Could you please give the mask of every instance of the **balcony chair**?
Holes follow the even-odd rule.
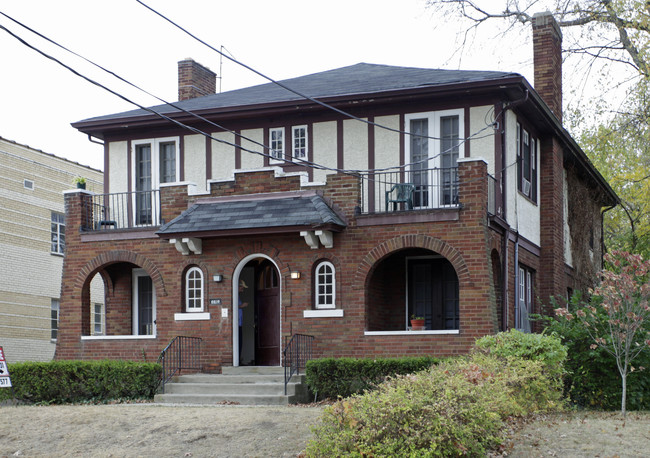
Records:
[[[393,211],[396,211],[398,204],[403,203],[405,207],[405,210],[413,210],[413,194],[415,189],[415,185],[408,183],[404,183],[402,184],[396,184],[391,187],[391,189],[385,192],[386,210],[388,212],[390,203],[393,203]]]

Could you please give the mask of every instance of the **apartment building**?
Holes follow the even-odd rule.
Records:
[[[101,191],[103,187],[103,175],[101,171],[61,158],[13,141],[0,137],[0,343],[9,362],[30,360],[35,361],[47,361],[54,357],[57,336],[62,272],[66,243],[65,212],[63,191],[75,188],[75,178],[85,177],[87,191]],[[95,281],[91,290],[91,304],[94,321],[93,332],[100,334],[103,328],[103,284]]]

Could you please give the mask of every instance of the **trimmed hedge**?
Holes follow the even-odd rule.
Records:
[[[549,377],[542,362],[510,356],[503,357],[476,351],[469,356],[450,359],[420,373],[390,378],[374,390],[339,401],[324,410],[321,423],[312,429],[315,437],[307,444],[306,457],[352,456],[486,456],[489,451],[498,450],[506,438],[506,420],[511,417],[551,411],[563,408],[561,381]]]
[[[14,395],[17,400],[33,403],[55,404],[85,402],[105,402],[111,400],[152,399],[160,382],[161,367],[159,364],[139,362],[111,360],[101,361],[65,361],[12,363],[8,367],[10,372]],[[0,393],[0,400],[12,399],[12,389],[2,389]]]
[[[335,399],[339,397],[348,397],[354,394],[361,393],[367,390],[373,389],[387,377],[402,374],[408,374],[418,372],[439,363],[441,359],[428,356],[423,357],[382,358],[372,359],[338,358],[327,358],[308,361],[306,368],[306,381],[311,392],[316,393],[319,398],[326,398]]]

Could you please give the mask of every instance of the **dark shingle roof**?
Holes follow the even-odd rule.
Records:
[[[162,226],[157,233],[161,236],[172,236],[176,234],[185,234],[201,232],[235,231],[240,230],[281,228],[285,227],[306,228],[316,228],[326,226],[341,228],[346,226],[345,222],[331,209],[320,195],[298,195],[279,198],[247,198],[240,200],[232,200],[210,201],[203,203],[196,203],[173,220]]]
[[[354,65],[280,81],[282,84],[296,91],[314,98],[322,98],[361,94],[370,94],[388,91],[412,89],[422,87],[495,80],[517,76],[519,74],[491,71],[445,70],[403,67],[361,63]],[[273,83],[264,84],[177,102],[178,106],[189,111],[232,108],[244,106],[295,101],[303,98]],[[139,109],[110,115],[87,119],[79,123],[91,122],[149,115],[147,111]],[[179,111],[164,105],[152,107],[155,111],[168,114]]]

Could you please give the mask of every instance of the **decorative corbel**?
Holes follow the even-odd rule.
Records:
[[[183,243],[183,241],[178,239],[170,239],[169,241],[170,243],[175,245],[176,250],[179,252],[183,255],[189,255],[189,248],[186,243]]]
[[[301,231],[300,234],[305,240],[308,246],[312,249],[318,249],[318,237],[311,231]]]
[[[196,238],[183,238],[182,241],[183,243],[187,244],[188,248],[195,254],[198,255],[202,254],[202,239]]]
[[[331,231],[317,230],[316,232],[315,230],[315,235],[319,238],[322,245],[326,248],[333,248],[333,235]]]

